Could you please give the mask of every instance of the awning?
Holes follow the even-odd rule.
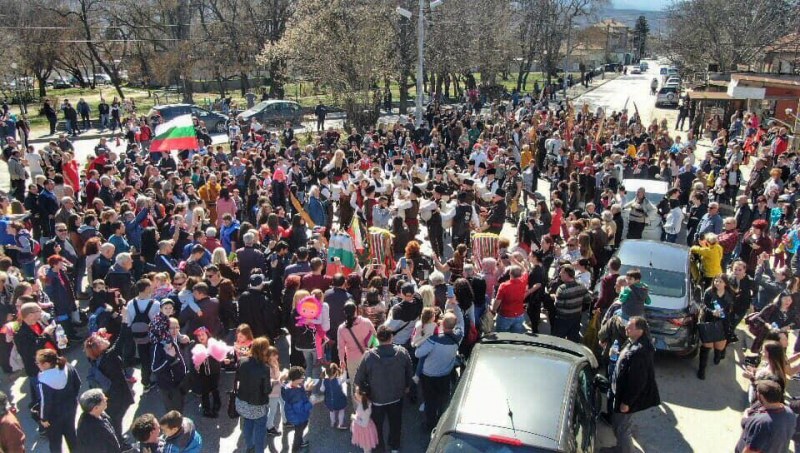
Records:
[[[725,100],[727,101],[734,99],[725,92],[713,92],[695,91],[691,91],[687,93],[691,100]]]

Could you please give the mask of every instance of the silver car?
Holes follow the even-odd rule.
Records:
[[[648,286],[651,304],[645,306],[645,317],[648,321],[657,351],[674,353],[683,356],[692,356],[697,351],[698,339],[696,326],[701,294],[699,282],[695,280],[690,269],[691,265],[688,246],[648,240],[623,240],[619,248],[614,255],[620,259],[621,263],[620,275],[624,275],[630,269],[640,269],[642,276],[642,282]]]

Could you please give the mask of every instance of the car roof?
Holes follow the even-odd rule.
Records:
[[[635,192],[640,188],[644,188],[646,193],[655,194],[666,194],[669,188],[669,184],[665,181],[645,179],[638,179],[631,178],[622,180],[622,184],[628,192]]]
[[[515,438],[530,446],[558,450],[561,446],[568,409],[565,405],[571,391],[576,368],[584,362],[595,368],[598,364],[591,352],[583,346],[566,340],[545,335],[529,335],[502,333],[484,338],[474,349],[468,368],[465,385],[461,390],[452,423],[445,426],[461,433],[485,437],[497,435]]]
[[[682,245],[657,241],[632,239],[626,239],[621,243],[616,255],[620,260],[624,264],[631,267],[638,267],[660,269],[677,272],[686,272],[689,251],[688,247]]]

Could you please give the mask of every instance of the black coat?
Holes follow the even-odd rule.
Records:
[[[105,351],[100,358],[99,369],[103,375],[107,377],[111,382],[111,386],[108,394],[114,396],[109,401],[109,406],[122,407],[128,407],[134,403],[134,397],[125,377],[121,354],[122,342],[116,341],[113,346]]]
[[[272,389],[271,384],[270,371],[267,365],[253,358],[247,357],[242,359],[236,374],[236,381],[238,381],[237,397],[243,401],[253,405],[266,405],[269,401],[269,395]]]
[[[616,370],[616,391],[614,399],[614,412],[620,412],[621,403],[629,406],[629,414],[641,411],[660,404],[660,398],[655,378],[654,363],[653,359],[655,351],[651,341],[643,337],[640,341],[627,343],[620,354]]]
[[[77,453],[115,453],[123,451],[117,438],[109,416],[105,413],[99,418],[85,412],[80,415],[77,427],[77,438],[78,442],[74,451]]]
[[[240,291],[246,289],[249,281],[252,269],[259,269],[263,272],[266,268],[266,259],[263,253],[255,248],[246,246],[236,251],[240,275],[237,287]]]
[[[272,339],[277,338],[282,323],[281,308],[279,304],[270,300],[270,293],[261,290],[249,289],[241,294],[238,301],[239,315],[240,319],[246,321],[252,330],[254,338],[260,337],[265,335]]]
[[[44,334],[38,336],[28,324],[22,322],[18,331],[14,336],[14,342],[23,361],[26,374],[29,377],[37,376],[39,370],[35,358],[36,353],[39,349],[43,349],[48,341],[55,345],[55,338]]]

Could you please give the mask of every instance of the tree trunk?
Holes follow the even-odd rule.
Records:
[[[242,96],[244,96],[250,88],[250,84],[248,75],[245,71],[241,71],[240,74],[240,83],[241,87],[240,91]]]
[[[451,77],[449,73],[445,73],[443,79],[444,77],[444,95],[446,99],[450,99]]]
[[[446,75],[446,73],[442,72],[440,72],[437,76],[436,84],[434,88],[435,92],[439,95],[439,99],[444,99],[444,96],[442,95],[443,89],[442,89]]]
[[[399,114],[407,114],[407,105],[409,98],[409,81],[410,75],[406,72],[402,72],[399,82]]]
[[[45,98],[46,96],[46,78],[42,78],[42,74],[36,73],[35,75],[38,83],[38,87],[39,97],[41,98]]]
[[[222,80],[221,74],[218,73],[216,78],[218,85],[221,99],[226,97],[226,93],[223,78]]]

